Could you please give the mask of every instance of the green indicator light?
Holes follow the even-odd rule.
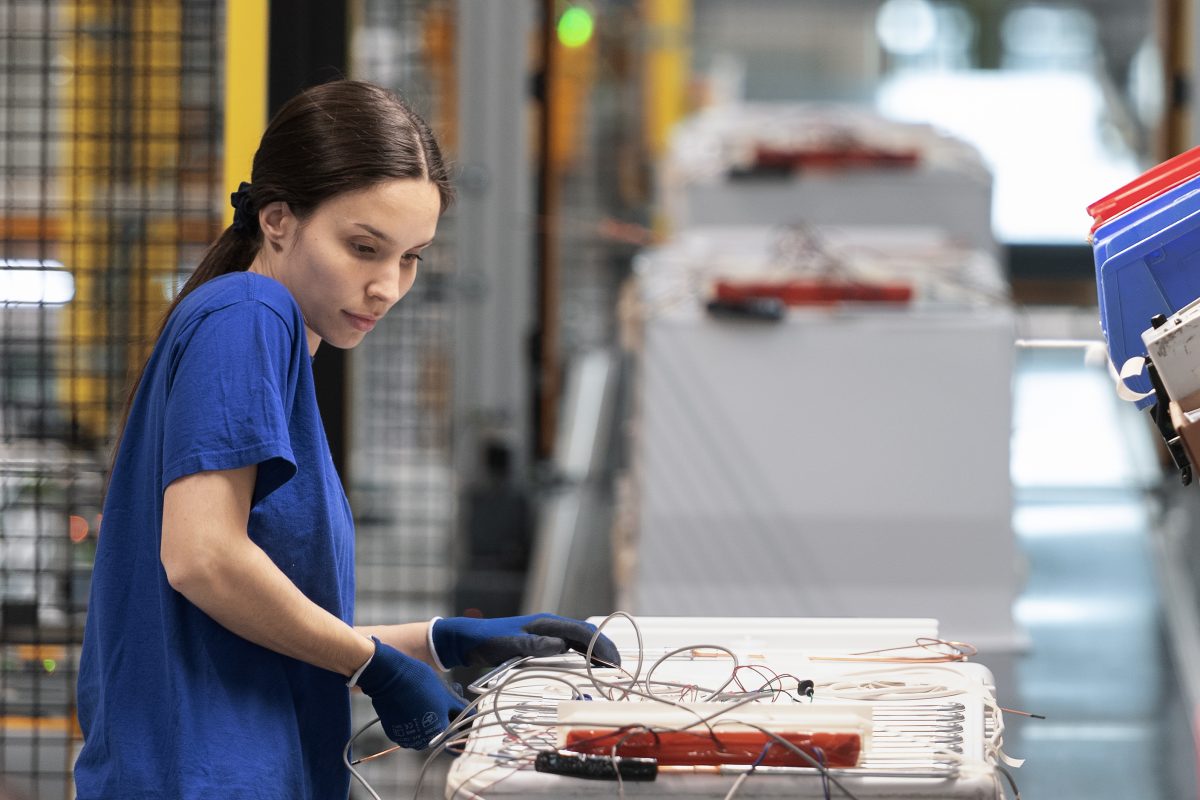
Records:
[[[589,41],[594,31],[594,21],[592,15],[584,8],[577,6],[572,6],[563,13],[558,22],[557,33],[560,42],[565,46],[571,48],[581,47]]]
[[[46,672],[50,673],[54,672],[57,666],[56,661],[53,659],[47,658],[43,660],[42,664]]]

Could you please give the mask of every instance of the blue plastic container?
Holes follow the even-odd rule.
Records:
[[[1200,297],[1200,178],[1196,178],[1097,229],[1093,247],[1097,266],[1098,292],[1101,321],[1112,362],[1118,369],[1130,358],[1147,354],[1140,335],[1151,326],[1150,319],[1157,314],[1169,315]],[[1143,392],[1151,391],[1149,379],[1143,374],[1125,381],[1132,390]],[[1136,403],[1140,409],[1156,402],[1152,395]]]
[[[1108,322],[1103,279],[1103,265],[1111,256],[1124,250],[1187,216],[1197,208],[1197,198],[1192,196],[1200,191],[1200,175],[1189,180],[1105,223],[1096,229],[1093,238],[1093,248],[1101,327],[1107,341],[1108,335]],[[1119,368],[1120,363],[1113,360]],[[1148,322],[1141,330],[1149,326]]]

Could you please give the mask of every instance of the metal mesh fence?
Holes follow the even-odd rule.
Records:
[[[224,3],[211,0],[0,0],[0,352],[0,790],[37,798],[71,797],[70,767],[80,739],[74,712],[74,686],[105,478],[132,367],[140,365],[169,299],[220,230],[221,65]],[[453,469],[454,217],[444,218],[415,288],[351,357],[351,497],[358,528],[358,622],[369,624],[424,618],[447,611],[453,570],[458,488]],[[601,42],[595,79],[579,87],[580,123],[564,187],[560,249],[569,256],[562,310],[567,353],[610,342],[614,290],[625,269],[625,250],[602,234],[605,218],[627,207],[605,156],[628,145],[631,76],[619,71],[619,36]],[[361,0],[354,8],[351,75],[398,89],[435,128],[451,163],[455,160],[457,95],[455,0]],[[417,771],[412,759],[401,757],[372,763],[372,782],[387,797],[410,787]],[[611,1],[600,11],[630,24],[632,3]],[[355,721],[369,719],[370,707],[359,699]]]
[[[357,514],[359,622],[369,624],[444,612],[451,585],[458,488],[451,471],[453,451],[451,364],[455,282],[452,243],[455,235],[452,215],[441,222],[435,256],[426,266],[413,291],[354,355],[353,505]],[[616,293],[628,270],[633,246],[607,233],[613,221],[643,223],[645,190],[650,181],[640,169],[640,96],[636,63],[639,20],[634,2],[593,3],[601,31],[591,50],[570,57],[572,94],[558,114],[562,182],[555,249],[562,268],[560,317],[563,357],[614,344]],[[399,89],[429,119],[454,162],[458,89],[453,71],[454,3],[447,0],[364,0],[351,48],[355,75]],[[402,751],[360,767],[382,798],[410,795],[422,758]],[[447,764],[442,759],[426,775],[425,796],[439,795]],[[360,754],[385,749],[388,744],[377,729],[360,739]],[[372,718],[370,703],[358,698],[356,725]]]
[[[453,532],[456,526],[457,486],[453,470],[452,403],[454,292],[454,222],[452,214],[440,220],[436,243],[427,251],[414,288],[351,356],[351,505],[355,512],[357,576],[356,623],[370,625],[425,619],[447,612],[453,580]],[[453,163],[456,137],[455,3],[451,0],[363,0],[356,9],[351,41],[351,77],[373,81],[397,91],[431,124],[449,162]],[[383,798],[409,795],[421,762],[407,751],[363,766],[365,774]],[[358,752],[377,752],[390,746],[377,727],[360,739]],[[354,725],[368,722],[375,715],[365,696],[355,696]],[[437,785],[445,767],[431,775],[429,786]]]
[[[0,774],[6,789],[19,797],[71,797],[70,767],[79,737],[74,712],[74,683],[110,443],[119,423],[130,367],[139,365],[178,279],[193,267],[221,221],[212,201],[219,186],[221,4],[212,0],[2,0],[0,10],[0,283]]]
[[[568,88],[550,95],[577,108],[566,130],[551,131],[550,143],[564,142],[569,156],[563,160],[557,206],[545,209],[559,235],[548,246],[560,266],[560,304],[556,314],[560,330],[560,364],[578,376],[579,366],[595,359],[610,360],[614,367],[612,405],[597,394],[593,401],[602,404],[608,438],[594,442],[596,467],[575,490],[582,511],[573,525],[570,557],[555,566],[567,575],[561,597],[553,598],[561,612],[577,616],[608,613],[614,606],[613,538],[623,507],[627,516],[629,503],[618,496],[615,472],[626,465],[627,383],[625,361],[618,348],[617,311],[622,288],[630,275],[633,255],[649,238],[649,196],[653,181],[647,153],[644,108],[646,50],[665,35],[646,19],[647,5],[627,0],[606,0],[590,4],[596,19],[595,35],[586,46],[558,52],[556,82]]]
[[[440,222],[436,244],[428,251],[413,289],[352,356],[352,505],[356,511],[358,567],[358,624],[378,624],[425,617],[443,611],[450,584],[448,568],[455,491],[451,469],[451,402],[453,219],[448,217]],[[353,40],[354,77],[372,80],[400,92],[434,128],[449,159],[453,159],[454,71],[453,2],[372,2],[365,2]]]
[[[629,0],[605,0],[591,4],[597,19],[595,38],[584,52],[563,57],[564,79],[572,82],[579,96],[570,101],[579,106],[570,135],[571,160],[563,173],[558,248],[563,269],[560,315],[564,358],[615,345],[617,296],[621,284],[628,275],[637,237],[631,230],[647,224],[647,194],[651,182],[641,140],[639,44],[647,34],[636,3]]]

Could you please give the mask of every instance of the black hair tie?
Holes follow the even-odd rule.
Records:
[[[240,233],[253,234],[258,228],[257,215],[251,209],[250,192],[251,184],[247,182],[241,182],[237,191],[230,195],[230,202],[235,211],[232,223],[233,230]]]

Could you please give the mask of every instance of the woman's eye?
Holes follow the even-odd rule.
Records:
[[[413,253],[409,253],[404,256],[405,260],[410,264],[418,262],[423,261],[423,259],[419,254]]]
[[[375,249],[368,245],[354,242],[350,244],[352,248],[357,254],[364,255],[372,255],[375,253]]]

